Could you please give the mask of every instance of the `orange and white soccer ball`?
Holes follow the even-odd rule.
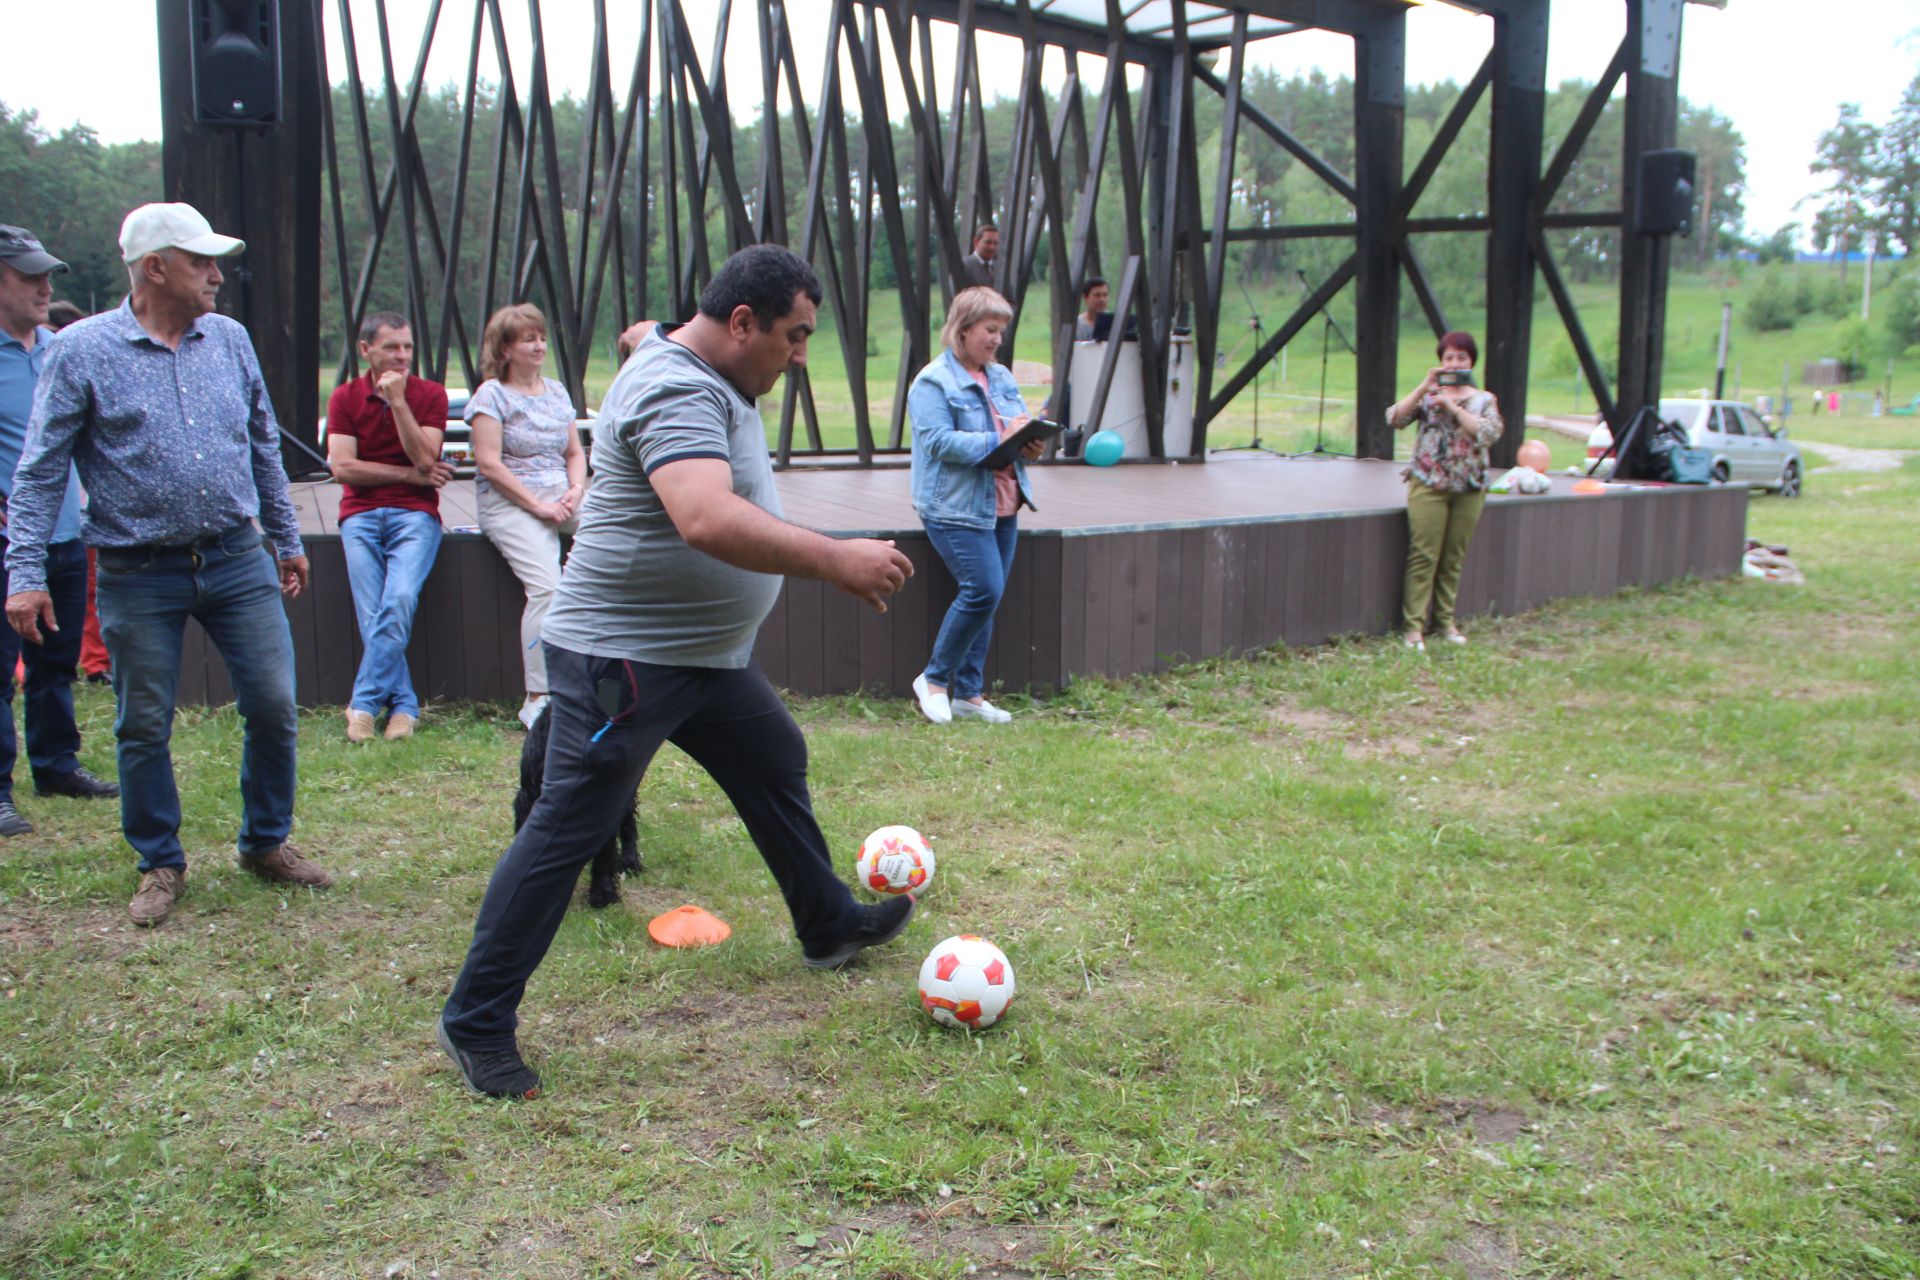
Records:
[[[902,825],[889,825],[877,829],[867,837],[860,850],[856,867],[857,881],[874,892],[885,895],[923,892],[931,882],[936,866],[935,855],[925,839],[913,828]]]
[[[923,1009],[942,1026],[978,1031],[994,1025],[1005,1015],[1016,993],[1015,972],[1003,952],[992,943],[976,935],[957,935],[936,945],[922,964],[919,975],[919,993]]]

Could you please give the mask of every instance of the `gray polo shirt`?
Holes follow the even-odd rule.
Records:
[[[661,325],[651,332],[618,374],[596,418],[592,458],[595,476],[582,508],[574,547],[543,629],[543,639],[578,653],[665,665],[737,668],[747,666],[758,628],[776,602],[783,578],[738,568],[687,545],[647,477],[661,465],[687,458],[712,458],[729,462],[734,493],[775,516],[782,515],[758,409],[718,372],[666,335],[680,326]]]

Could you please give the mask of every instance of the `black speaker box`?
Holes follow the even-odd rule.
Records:
[[[280,123],[282,108],[278,3],[273,0],[192,0],[193,29],[191,39],[195,123],[204,125],[265,126]]]
[[[1695,154],[1678,148],[1643,152],[1640,157],[1636,188],[1633,229],[1642,234],[1667,234],[1684,236],[1691,231],[1694,204]]]

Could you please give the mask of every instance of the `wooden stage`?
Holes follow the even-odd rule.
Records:
[[[1229,455],[1204,463],[1036,466],[1032,485],[1040,511],[1023,513],[1017,558],[988,659],[988,679],[1008,689],[1054,690],[1085,674],[1123,676],[1181,661],[1396,629],[1407,536],[1400,462]],[[1690,486],[1611,489],[1601,495],[1576,495],[1563,475],[1546,496],[1492,496],[1469,555],[1460,601],[1461,617],[1520,612],[1557,597],[1605,595],[1624,587],[1737,574],[1744,547],[1746,489]],[[804,466],[777,473],[788,519],[825,532],[893,537],[916,565],[916,576],[883,616],[821,583],[790,579],[760,635],[755,657],[776,685],[800,693],[908,693],[955,588],[913,515],[905,467]],[[518,650],[519,584],[476,526],[472,482],[457,481],[442,492],[443,519],[450,529],[421,602],[410,652],[412,674],[423,699],[519,700],[522,689]],[[312,591],[290,604],[303,705],[341,705],[348,699],[360,648],[337,526],[338,487],[324,482],[293,487],[314,568]],[[190,635],[180,693],[182,702],[230,700],[225,672],[195,626]]]

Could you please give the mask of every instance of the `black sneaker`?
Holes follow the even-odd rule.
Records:
[[[902,895],[880,904],[859,907],[855,923],[836,937],[817,946],[809,945],[803,951],[803,962],[807,967],[817,969],[837,969],[848,963],[863,949],[889,942],[905,930],[917,904],[912,895]]]
[[[36,776],[34,781],[35,793],[40,796],[63,796],[86,799],[100,799],[116,797],[121,793],[118,785],[99,778],[83,767],[78,767],[69,772]]]
[[[9,837],[32,833],[35,827],[20,815],[11,799],[0,800],[0,837]]]
[[[455,1063],[466,1085],[475,1092],[492,1097],[530,1100],[538,1097],[540,1086],[539,1076],[525,1064],[516,1050],[481,1052],[463,1049],[453,1043],[447,1033],[442,1019],[436,1023],[438,1043]]]

